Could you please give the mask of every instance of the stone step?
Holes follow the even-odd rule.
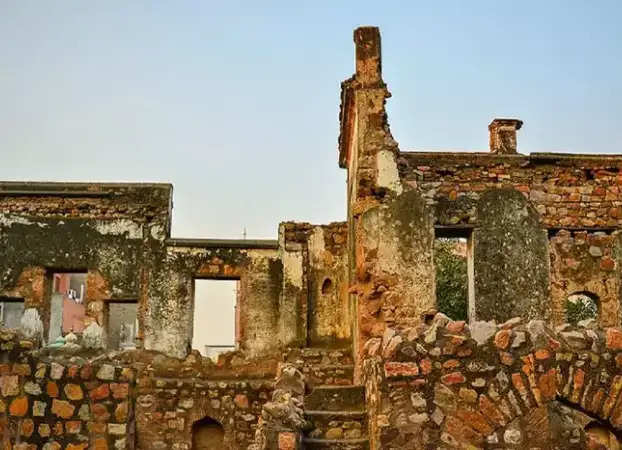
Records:
[[[364,386],[332,386],[320,385],[314,387],[310,393],[304,398],[304,406],[306,410],[317,411],[360,411],[365,409],[365,390]]]
[[[370,446],[368,439],[323,439],[303,438],[302,443],[305,450],[325,449],[340,450],[369,450]]]
[[[323,366],[338,365],[353,365],[354,363],[350,348],[336,349],[318,348],[309,347],[305,348],[290,348],[284,356],[284,361],[300,366],[305,365],[319,365]]]
[[[353,384],[354,369],[354,365],[318,365],[316,366],[304,366],[300,368],[305,377],[305,381],[308,386],[312,387],[320,385],[335,385],[344,386]]]
[[[305,410],[305,417],[312,423],[313,429],[305,434],[307,437],[317,439],[360,439],[367,437],[367,413],[365,410],[353,411],[332,411],[320,410],[322,411]]]

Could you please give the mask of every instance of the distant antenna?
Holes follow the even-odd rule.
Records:
[[[246,240],[247,235],[247,231],[245,226],[243,232],[243,239]]]

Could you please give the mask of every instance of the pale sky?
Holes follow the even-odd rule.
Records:
[[[487,149],[487,125],[494,116],[517,116],[526,122],[518,137],[520,151],[550,151],[622,153],[622,1],[544,1],[347,2],[321,1],[308,2],[112,1],[107,2],[0,0],[0,148],[2,152],[0,180],[159,181],[174,183],[173,234],[178,237],[240,237],[245,225],[250,238],[276,238],[279,220],[327,222],[345,218],[345,172],[337,167],[339,83],[354,72],[353,28],[360,25],[379,25],[383,36],[384,78],[394,96],[388,101],[389,121],[402,149]]]
[[[345,218],[345,172],[337,167],[339,84],[354,71],[353,29],[360,25],[379,25],[382,33],[384,78],[393,94],[387,105],[392,131],[402,150],[423,149],[487,149],[487,125],[493,117],[514,116],[526,122],[519,133],[519,152],[550,151],[622,154],[622,2],[616,1],[410,1],[219,2],[207,1],[160,1],[0,0],[0,179],[12,180],[173,182],[174,186],[173,236],[182,237],[239,238],[246,226],[249,238],[276,238],[279,221],[289,220],[324,223]]]

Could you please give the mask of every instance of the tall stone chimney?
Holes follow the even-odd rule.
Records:
[[[377,87],[377,85],[382,84],[381,63],[381,41],[379,27],[366,26],[355,29],[354,34],[354,39],[356,51],[356,80],[364,87]]]
[[[517,131],[522,127],[523,123],[520,119],[494,118],[488,127],[489,131],[489,143],[491,153],[502,154],[517,154]]]

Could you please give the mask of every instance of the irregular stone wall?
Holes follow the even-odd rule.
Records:
[[[416,189],[425,197],[428,204],[435,207],[435,224],[446,226],[475,226],[481,220],[475,207],[482,193],[491,189],[514,189],[521,192],[530,200],[541,217],[542,224],[548,228],[614,228],[622,226],[622,194],[620,190],[622,159],[618,157],[599,156],[540,154],[503,156],[479,153],[411,153],[401,152],[398,158],[399,170],[404,189]]]
[[[566,324],[556,330],[548,329],[542,321],[523,322],[518,317],[500,325],[489,322],[475,322],[470,327],[463,322],[452,322],[440,313],[423,326],[403,330],[387,329],[383,338],[373,338],[366,343],[364,369],[373,448],[421,449],[439,445],[445,448],[508,448],[516,449],[547,448],[585,448],[591,438],[583,429],[586,422],[595,422],[617,434],[622,430],[622,332],[618,328],[598,329],[595,321],[585,321],[582,327],[572,328]]]
[[[254,360],[238,352],[221,355],[217,364],[195,351],[182,360],[143,350],[103,353],[72,344],[58,349],[37,349],[34,343],[12,330],[0,329],[0,421],[0,436],[5,444],[24,449],[134,449],[192,449],[193,424],[207,417],[222,425],[224,432],[224,449],[245,449],[253,443],[263,406],[272,396],[280,355]]]
[[[0,364],[0,432],[5,448],[35,449],[42,448],[47,450],[58,449],[134,449],[134,409],[132,400],[135,383],[135,372],[132,368],[119,366],[107,361],[88,362],[81,358],[65,359],[61,358],[59,362],[34,357],[28,352],[32,347],[32,343],[20,340],[15,334],[2,330],[0,334],[1,357],[4,363]]]
[[[550,239],[551,277],[551,299],[552,321],[556,324],[560,324],[566,321],[566,303],[569,295],[578,292],[588,292],[598,297],[598,320],[604,326],[617,326],[620,322],[620,288],[619,261],[620,236],[618,232],[611,234],[600,232],[591,233],[584,231],[570,232],[563,229]]]
[[[256,429],[263,405],[270,399],[274,385],[274,379],[242,380],[222,380],[211,378],[170,378],[149,377],[139,380],[140,387],[136,405],[139,448],[150,449],[192,449],[192,425],[197,421],[209,417],[217,421],[223,426],[225,433],[225,449],[245,449],[253,442]]]

